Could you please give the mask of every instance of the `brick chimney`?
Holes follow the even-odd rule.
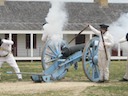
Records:
[[[0,6],[4,6],[5,0],[0,0]]]
[[[99,4],[100,4],[101,7],[108,7],[108,0],[95,0],[93,1]]]

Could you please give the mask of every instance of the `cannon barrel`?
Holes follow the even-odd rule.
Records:
[[[82,52],[83,48],[84,50],[85,44],[77,44],[79,45],[72,46],[68,48],[69,47],[64,47],[61,51],[63,52],[61,52],[64,57],[67,57],[75,53],[76,52],[81,50]]]

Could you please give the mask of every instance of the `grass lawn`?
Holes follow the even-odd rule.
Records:
[[[121,80],[125,72],[125,67],[127,62],[125,61],[112,61],[110,65],[110,81],[109,83],[97,84],[97,86],[92,86],[85,88],[83,88],[80,92],[76,94],[75,91],[77,91],[77,89],[75,90],[70,89],[57,91],[53,90],[54,91],[49,91],[37,93],[32,94],[28,93],[24,94],[18,93],[20,94],[11,95],[11,93],[4,94],[0,93],[0,96],[128,96],[128,82],[119,82],[120,78]],[[56,81],[59,82],[63,82],[61,81],[68,82],[87,82],[85,83],[91,82],[85,77],[81,62],[79,64],[78,70],[75,70],[73,65],[69,70],[70,71],[66,74],[65,78],[60,81]],[[38,73],[42,72],[42,69],[41,62],[17,62],[20,68],[21,72],[34,72]],[[16,74],[8,74],[5,72],[9,71],[13,71],[13,70],[9,65],[5,63],[0,70],[2,72],[1,77],[1,79],[0,84],[8,82],[14,82],[14,83],[18,82]],[[23,81],[20,82],[22,82],[27,81],[32,82],[30,78],[30,75],[23,74]]]

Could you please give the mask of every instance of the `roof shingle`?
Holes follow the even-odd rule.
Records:
[[[3,30],[40,30],[42,29],[42,25],[45,21],[45,19],[49,10],[50,6],[51,6],[49,2],[28,2],[6,1],[5,6],[0,6],[0,29]],[[85,27],[87,23],[91,23],[93,26],[98,27],[99,24],[104,23],[110,24],[111,22],[115,21],[119,17],[121,13],[127,13],[128,11],[128,4],[109,4],[109,7],[107,8],[101,8],[98,4],[92,3],[66,3],[66,10],[68,13],[68,23],[65,29],[66,30],[78,30],[83,29],[84,25]]]

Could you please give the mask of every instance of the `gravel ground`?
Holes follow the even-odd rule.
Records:
[[[13,83],[7,82],[5,83],[0,83],[0,93],[3,93],[1,94],[6,93],[17,94],[21,93],[19,94],[26,93],[35,93],[50,91],[65,90],[72,90],[77,89],[76,95],[77,93],[77,92],[83,91],[81,90],[84,89],[89,86],[95,86],[96,84],[97,83],[87,82],[59,82],[45,83],[41,83],[25,82],[15,82]]]

